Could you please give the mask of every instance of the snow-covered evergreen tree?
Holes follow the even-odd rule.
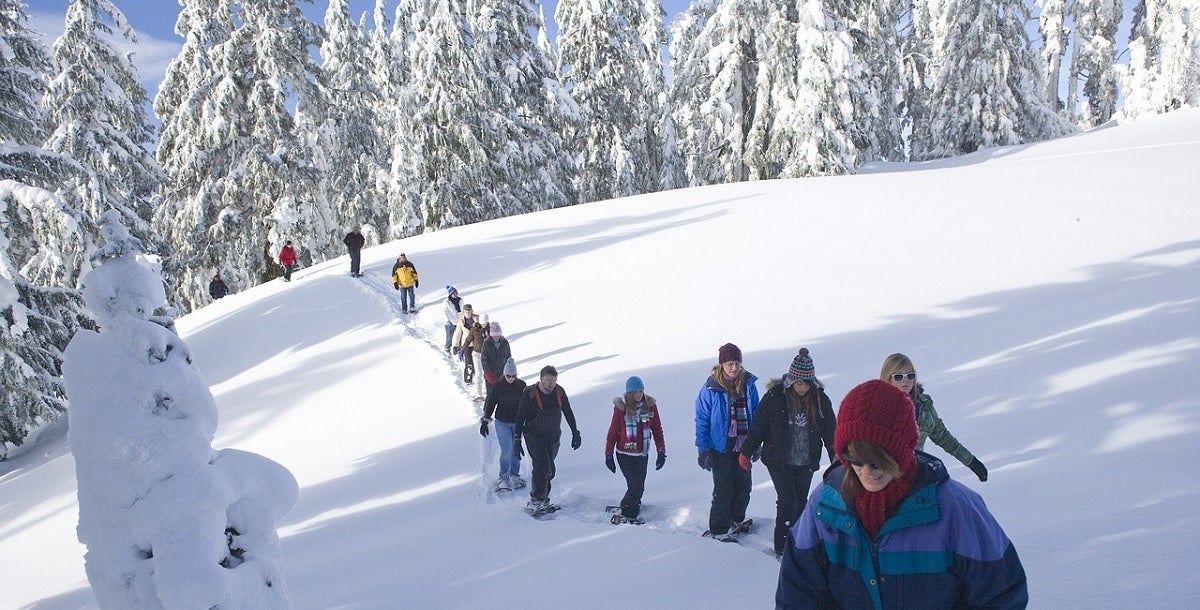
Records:
[[[1074,35],[1070,76],[1068,83],[1067,114],[1071,117],[1078,117],[1078,122],[1086,128],[1108,121],[1116,111],[1118,74],[1115,68],[1116,52],[1116,32],[1122,16],[1121,0],[1074,0]],[[1078,78],[1083,78],[1082,97],[1086,99],[1086,108],[1080,113],[1076,101],[1080,96],[1076,86]]]
[[[674,22],[671,50],[675,120],[691,186],[744,181],[750,179],[751,173],[746,161],[746,145],[755,117],[760,46],[756,37],[767,30],[770,0],[697,0]]]
[[[404,0],[414,33],[409,49],[412,76],[401,97],[413,114],[407,139],[410,149],[395,162],[405,196],[418,203],[422,230],[467,224],[490,218],[498,204],[492,190],[491,159],[487,144],[480,139],[481,119],[487,114],[479,95],[484,89],[471,47],[471,32],[465,0]]]
[[[1121,114],[1131,118],[1146,114],[1158,114],[1183,107],[1200,105],[1200,34],[1200,0],[1141,0],[1135,7],[1130,36],[1129,51],[1130,58],[1124,78],[1124,103]]]
[[[1069,33],[1065,25],[1065,20],[1068,9],[1068,0],[1036,0],[1036,4],[1039,8],[1039,30],[1042,40],[1041,57],[1046,68],[1046,99],[1051,102],[1051,107],[1057,111],[1063,110],[1059,89],[1061,82],[1062,59],[1066,52]]]
[[[620,0],[604,3],[587,0],[560,0],[554,17],[560,28],[557,42],[562,79],[580,109],[581,120],[569,138],[569,144],[578,161],[577,184],[581,203],[657,190],[662,182],[664,164],[662,106],[665,95],[665,80],[662,75],[660,47],[665,37],[661,24],[662,9],[659,0]]]
[[[325,15],[326,36],[321,48],[322,63],[319,103],[313,106],[314,115],[310,116],[313,157],[321,171],[325,194],[334,216],[342,225],[342,234],[356,226],[361,227],[368,244],[380,242],[379,236],[389,234],[389,211],[384,193],[390,176],[390,153],[387,142],[381,131],[384,121],[379,112],[388,104],[372,74],[374,68],[366,34],[351,19],[348,0],[331,0]]]
[[[480,140],[490,152],[491,189],[497,207],[489,213],[489,217],[503,216],[575,203],[574,168],[564,146],[560,130],[567,116],[574,116],[576,110],[558,81],[553,58],[546,54],[533,35],[544,36],[544,24],[533,0],[477,0],[472,20],[473,42],[472,49],[480,75],[479,108]]]
[[[414,36],[411,25],[411,8],[403,1],[396,7],[394,24],[386,15],[386,0],[376,0],[372,14],[373,28],[368,35],[368,50],[372,82],[379,92],[381,105],[373,111],[379,119],[378,131],[387,148],[388,172],[378,189],[383,199],[383,206],[388,212],[388,232],[380,236],[379,241],[402,238],[417,232],[421,229],[420,216],[416,198],[409,196],[408,187],[412,182],[407,172],[410,167],[405,161],[410,156],[413,112],[411,96],[405,94],[411,71],[408,55],[409,45]]]
[[[172,319],[152,314],[167,303],[162,277],[145,265],[140,244],[120,222],[120,213],[109,209],[101,220],[104,245],[92,255],[97,266],[83,278],[86,300],[100,325],[99,332],[84,330],[77,333],[66,350],[64,366],[71,420],[68,439],[75,459],[79,510],[78,538],[87,548],[84,568],[101,609],[154,610],[165,608],[275,609],[290,607],[275,524],[292,506],[299,490],[295,479],[284,467],[262,456],[230,449],[214,451],[210,445],[217,425],[217,408],[207,385],[194,364],[187,344],[174,333]]]
[[[53,80],[42,103],[51,126],[46,148],[73,158],[83,166],[79,178],[70,190],[63,189],[63,196],[78,201],[73,207],[82,211],[85,224],[85,252],[99,247],[97,221],[106,209],[118,210],[133,233],[153,250],[158,249],[150,225],[154,202],[163,179],[162,171],[146,147],[153,141],[154,128],[146,112],[147,95],[130,57],[115,49],[114,36],[136,43],[136,34],[119,9],[108,0],[74,0],[67,10],[64,34],[54,43],[53,52],[58,76]]]
[[[1030,46],[1025,28],[1029,16],[1027,7],[1018,0],[944,0],[933,22],[931,57],[937,70],[932,80],[926,127],[914,130],[911,148],[914,159],[930,159],[972,152],[980,148],[1015,144],[1059,136],[1070,132],[1073,128],[1055,112],[1045,93],[1042,63]]]
[[[15,0],[0,0],[0,419],[0,458],[9,445],[20,445],[37,425],[54,420],[66,409],[61,373],[61,351],[77,329],[91,324],[78,291],[74,288],[84,261],[84,238],[80,230],[79,213],[54,192],[80,174],[81,167],[65,156],[42,147],[46,136],[38,100],[47,90],[52,61],[28,27],[22,2]]]
[[[252,286],[279,274],[274,258],[285,240],[292,239],[301,263],[342,251],[339,225],[317,195],[317,175],[303,141],[298,136],[291,107],[293,101],[297,112],[306,113],[314,97],[316,65],[309,51],[319,42],[319,33],[294,3],[280,0],[185,0],[175,30],[186,40],[179,56],[171,63],[153,106],[164,123],[157,155],[169,178],[156,220],[167,245],[167,272],[179,304],[189,309],[206,300],[204,286],[216,270],[234,287]]]

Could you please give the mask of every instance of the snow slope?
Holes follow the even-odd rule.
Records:
[[[345,258],[304,270],[292,284],[276,281],[226,298],[177,321],[221,409],[215,446],[258,452],[288,467],[300,483],[299,500],[280,525],[284,565],[297,608],[611,607],[619,603],[664,608],[771,607],[778,567],[768,550],[775,495],[763,468],[757,467],[750,511],[761,533],[740,546],[703,539],[712,480],[695,465],[691,404],[721,345],[730,340],[744,349],[746,367],[764,380],[781,375],[798,347],[807,345],[835,403],[856,383],[875,377],[887,353],[909,353],[949,428],[992,472],[986,484],[931,444],[956,477],[981,493],[1024,559],[1034,608],[1187,608],[1194,604],[1200,543],[1195,509],[1200,503],[1200,399],[1189,384],[1200,364],[1200,110],[1187,110],[1064,139],[913,166],[877,166],[856,176],[737,184],[675,191],[560,209],[432,233],[367,249],[362,279],[348,278]],[[478,436],[477,410],[455,378],[455,363],[441,354],[440,300],[448,283],[503,326],[526,381],[545,363],[557,366],[584,432],[581,450],[560,452],[553,495],[566,509],[544,523],[524,515],[522,494],[500,499],[486,490],[496,471],[496,441]],[[0,586],[6,607],[48,609],[96,607],[83,572],[72,459],[60,425],[46,430],[39,444],[0,466]],[[665,469],[648,474],[646,526],[611,526],[601,511],[624,492],[623,480],[603,467],[603,441],[612,401],[630,374],[640,375],[662,411],[669,457]],[[387,274],[399,252],[406,252],[421,273],[420,313],[402,321]]]

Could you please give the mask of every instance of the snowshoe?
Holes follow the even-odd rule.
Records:
[[[520,489],[526,487],[526,481],[519,476],[514,476],[509,478],[510,486],[511,484],[512,489]]]
[[[736,522],[731,525],[730,532],[732,534],[737,535],[750,532],[753,524],[753,519],[751,518],[740,522]]]
[[[636,517],[632,518],[626,517],[618,513],[613,515],[610,520],[612,524],[616,525],[623,524],[641,525],[645,523],[644,521]]]
[[[497,481],[494,490],[497,492],[508,492],[512,491],[512,487],[507,479],[502,478]]]
[[[531,500],[526,506],[526,510],[532,516],[536,518],[556,512],[562,508],[558,505],[543,501],[535,501]]]
[[[706,530],[702,535],[703,537],[710,538],[723,542],[730,542],[734,543],[738,542],[737,535],[730,532],[719,534],[715,534],[710,530]]]

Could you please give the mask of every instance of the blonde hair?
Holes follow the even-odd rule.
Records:
[[[909,357],[902,353],[894,353],[886,357],[881,368],[880,379],[884,381],[890,382],[891,375],[901,371],[905,369],[909,369],[915,372],[916,368]],[[919,380],[914,383],[914,389],[923,388]]]

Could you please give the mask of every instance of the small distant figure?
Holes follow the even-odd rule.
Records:
[[[649,449],[652,441],[657,451],[655,469],[659,471],[665,464],[666,458],[664,436],[655,399],[644,392],[645,385],[639,376],[631,376],[626,381],[624,394],[613,399],[614,408],[606,439],[605,456],[605,465],[611,472],[616,473],[618,463],[627,485],[627,490],[619,504],[619,514],[614,514],[611,521],[615,524],[626,523],[641,524],[639,516],[648,468]]]
[[[365,240],[359,227],[355,226],[345,237],[343,241],[348,249],[350,260],[350,275],[353,277],[361,277],[360,269],[361,255],[361,250],[365,244]]]
[[[464,364],[463,373],[463,382],[469,385],[474,382],[479,358],[478,350],[482,348],[482,339],[481,322],[475,313],[471,304],[464,304],[462,313],[458,318],[452,341],[454,351]]]
[[[521,459],[513,453],[515,422],[520,401],[527,385],[524,381],[518,378],[516,363],[512,358],[508,358],[503,367],[503,376],[489,387],[484,407],[484,413],[480,420],[480,433],[485,439],[488,435],[488,424],[493,422],[493,412],[495,417],[494,424],[500,450],[499,475],[494,488],[498,493],[526,487],[526,483],[520,476]]]
[[[414,289],[419,287],[419,278],[416,268],[402,252],[397,258],[392,270],[392,278],[395,289],[401,292],[402,314],[416,313],[415,294]]]
[[[461,298],[456,288],[452,285],[446,285],[448,295],[445,301],[444,308],[444,312],[446,317],[445,328],[445,350],[447,354],[452,353],[452,339],[459,319],[462,313],[462,307]]]
[[[224,282],[219,273],[216,273],[210,282],[208,289],[211,298],[215,300],[222,298],[228,294],[228,290],[227,286]]]
[[[486,385],[489,391],[491,387],[501,376],[505,363],[512,355],[511,348],[508,340],[503,335],[501,325],[493,320],[488,326],[489,334],[482,342],[480,363]]]
[[[515,423],[513,447],[514,453],[519,459],[525,452],[521,442],[524,437],[532,463],[530,500],[525,508],[535,516],[558,509],[549,500],[551,482],[555,475],[555,460],[559,450],[561,435],[561,423],[565,419],[572,433],[571,448],[576,451],[581,445],[581,436],[568,398],[562,387],[557,385],[558,371],[552,366],[546,366],[541,369],[538,383],[525,389],[519,404]]]
[[[280,251],[278,259],[284,270],[283,280],[290,282],[292,273],[297,261],[295,252],[292,246],[292,240],[287,240],[284,246]]]

